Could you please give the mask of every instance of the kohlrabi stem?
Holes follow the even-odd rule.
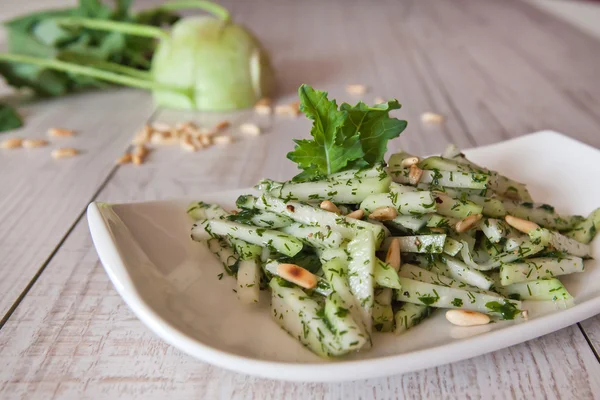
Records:
[[[47,59],[14,54],[0,53],[0,62],[3,61],[36,65],[42,67],[65,72],[83,75],[110,82],[126,86],[149,90],[160,90],[177,91],[186,94],[189,90],[182,88],[176,88],[164,85],[148,80],[141,79],[130,76],[123,75],[95,68],[61,61],[53,59]]]
[[[140,70],[115,63],[102,61],[98,60],[93,60],[90,58],[83,58],[79,59],[76,57],[71,61],[77,63],[83,66],[97,68],[104,71],[111,72],[132,77],[143,80],[150,81],[152,80],[152,76],[148,71]]]
[[[159,8],[165,10],[169,10],[169,11],[187,8],[196,8],[204,10],[212,14],[226,22],[229,22],[230,18],[229,11],[223,7],[215,3],[209,1],[195,0],[176,0],[162,4]]]
[[[125,34],[161,39],[168,39],[170,34],[161,28],[140,24],[97,19],[74,17],[56,18],[59,24],[64,26],[79,27],[107,31],[117,32]]]

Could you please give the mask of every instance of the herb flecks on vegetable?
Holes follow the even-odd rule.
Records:
[[[312,140],[295,140],[296,144],[294,151],[288,153],[287,157],[296,163],[304,171],[295,178],[299,180],[308,180],[347,169],[371,166],[383,161],[388,141],[399,136],[406,126],[407,122],[389,117],[389,111],[400,108],[400,104],[395,100],[373,106],[368,106],[361,102],[354,106],[344,103],[339,108],[334,100],[328,100],[326,92],[318,91],[307,85],[303,85],[299,88],[300,108],[308,118],[313,119],[313,126],[311,130]]]

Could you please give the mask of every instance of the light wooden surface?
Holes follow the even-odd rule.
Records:
[[[63,141],[86,151],[76,159],[53,161],[47,149],[0,153],[0,398],[34,399],[71,398],[217,399],[341,398],[345,399],[400,398],[592,398],[600,396],[600,316],[535,340],[466,361],[401,376],[338,384],[294,384],[264,380],[236,374],[198,362],[160,341],[135,318],[115,292],[97,259],[82,212],[91,200],[118,202],[167,198],[249,186],[265,175],[280,180],[293,175],[295,167],[283,157],[294,146],[290,139],[308,135],[307,120],[257,117],[250,112],[222,115],[153,110],[149,96],[140,92],[126,90],[80,95],[27,107],[27,128],[9,135],[42,136],[51,125],[79,129],[78,137]],[[466,147],[492,143],[540,129],[554,129],[600,148],[600,43],[568,25],[520,1],[380,1],[376,4],[358,1],[300,2],[267,0],[249,1],[225,1],[239,20],[251,26],[271,52],[279,74],[281,102],[292,100],[298,83],[305,82],[328,91],[341,100],[357,100],[343,93],[344,84],[356,82],[370,86],[367,102],[378,96],[398,98],[404,106],[400,114],[410,126],[394,146],[421,153],[439,152],[448,141]],[[225,117],[233,121],[256,120],[267,133],[257,138],[239,138],[232,146],[216,147],[194,154],[184,154],[174,147],[154,152],[143,167],[115,167],[114,160],[124,151],[134,130],[150,118],[171,123],[191,118],[208,126]],[[447,123],[438,127],[422,127],[419,116],[427,110],[447,115]],[[2,16],[25,11],[17,1],[2,7]],[[27,8],[48,7],[50,2],[29,2]]]

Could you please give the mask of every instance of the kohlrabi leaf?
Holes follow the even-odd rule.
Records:
[[[342,129],[344,135],[348,136],[359,135],[361,144],[364,154],[363,160],[369,165],[373,165],[384,160],[384,156],[387,149],[387,142],[392,139],[398,137],[407,125],[406,121],[388,117],[391,110],[400,109],[401,106],[397,100],[392,100],[387,102],[379,104],[373,106],[369,106],[362,102],[360,102],[354,106],[345,103],[340,106],[340,110],[348,112],[348,118]],[[365,165],[354,165],[360,167]]]
[[[341,130],[348,118],[348,114],[344,111],[339,111],[335,100],[328,100],[327,93],[315,90],[306,84],[299,87],[300,109],[309,118],[313,120],[313,126],[311,130],[312,140],[295,140],[296,144],[294,151],[288,153],[287,157],[298,164],[299,168],[303,169],[302,178],[307,179],[313,176],[326,175],[342,170],[350,163],[363,157],[363,153],[358,132],[348,135]]]
[[[18,128],[22,126],[22,120],[18,113],[11,107],[5,104],[0,103],[0,132],[4,132]]]

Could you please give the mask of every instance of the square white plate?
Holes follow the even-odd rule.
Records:
[[[373,349],[338,360],[324,361],[313,354],[271,321],[268,294],[263,292],[260,305],[246,306],[240,304],[234,292],[234,279],[226,276],[218,280],[223,268],[204,246],[190,239],[191,221],[184,211],[191,199],[217,203],[232,209],[237,195],[253,191],[245,189],[208,195],[202,198],[114,205],[91,203],[87,214],[93,240],[103,265],[117,290],[136,315],[153,331],[170,344],[199,359],[234,371],[276,379],[299,381],[341,381],[390,375],[412,371],[469,358],[522,342],[557,330],[600,313],[600,269],[596,260],[586,261],[586,271],[561,279],[575,298],[575,305],[565,310],[562,304],[526,302],[525,306],[529,311],[529,322],[503,322],[477,327],[465,328],[450,326],[441,311],[401,336],[375,333]],[[470,159],[527,184],[535,200],[553,204],[559,212],[586,215],[600,204],[600,151],[554,132],[545,131],[497,144],[466,151]],[[597,255],[600,241],[595,239],[593,249]]]

